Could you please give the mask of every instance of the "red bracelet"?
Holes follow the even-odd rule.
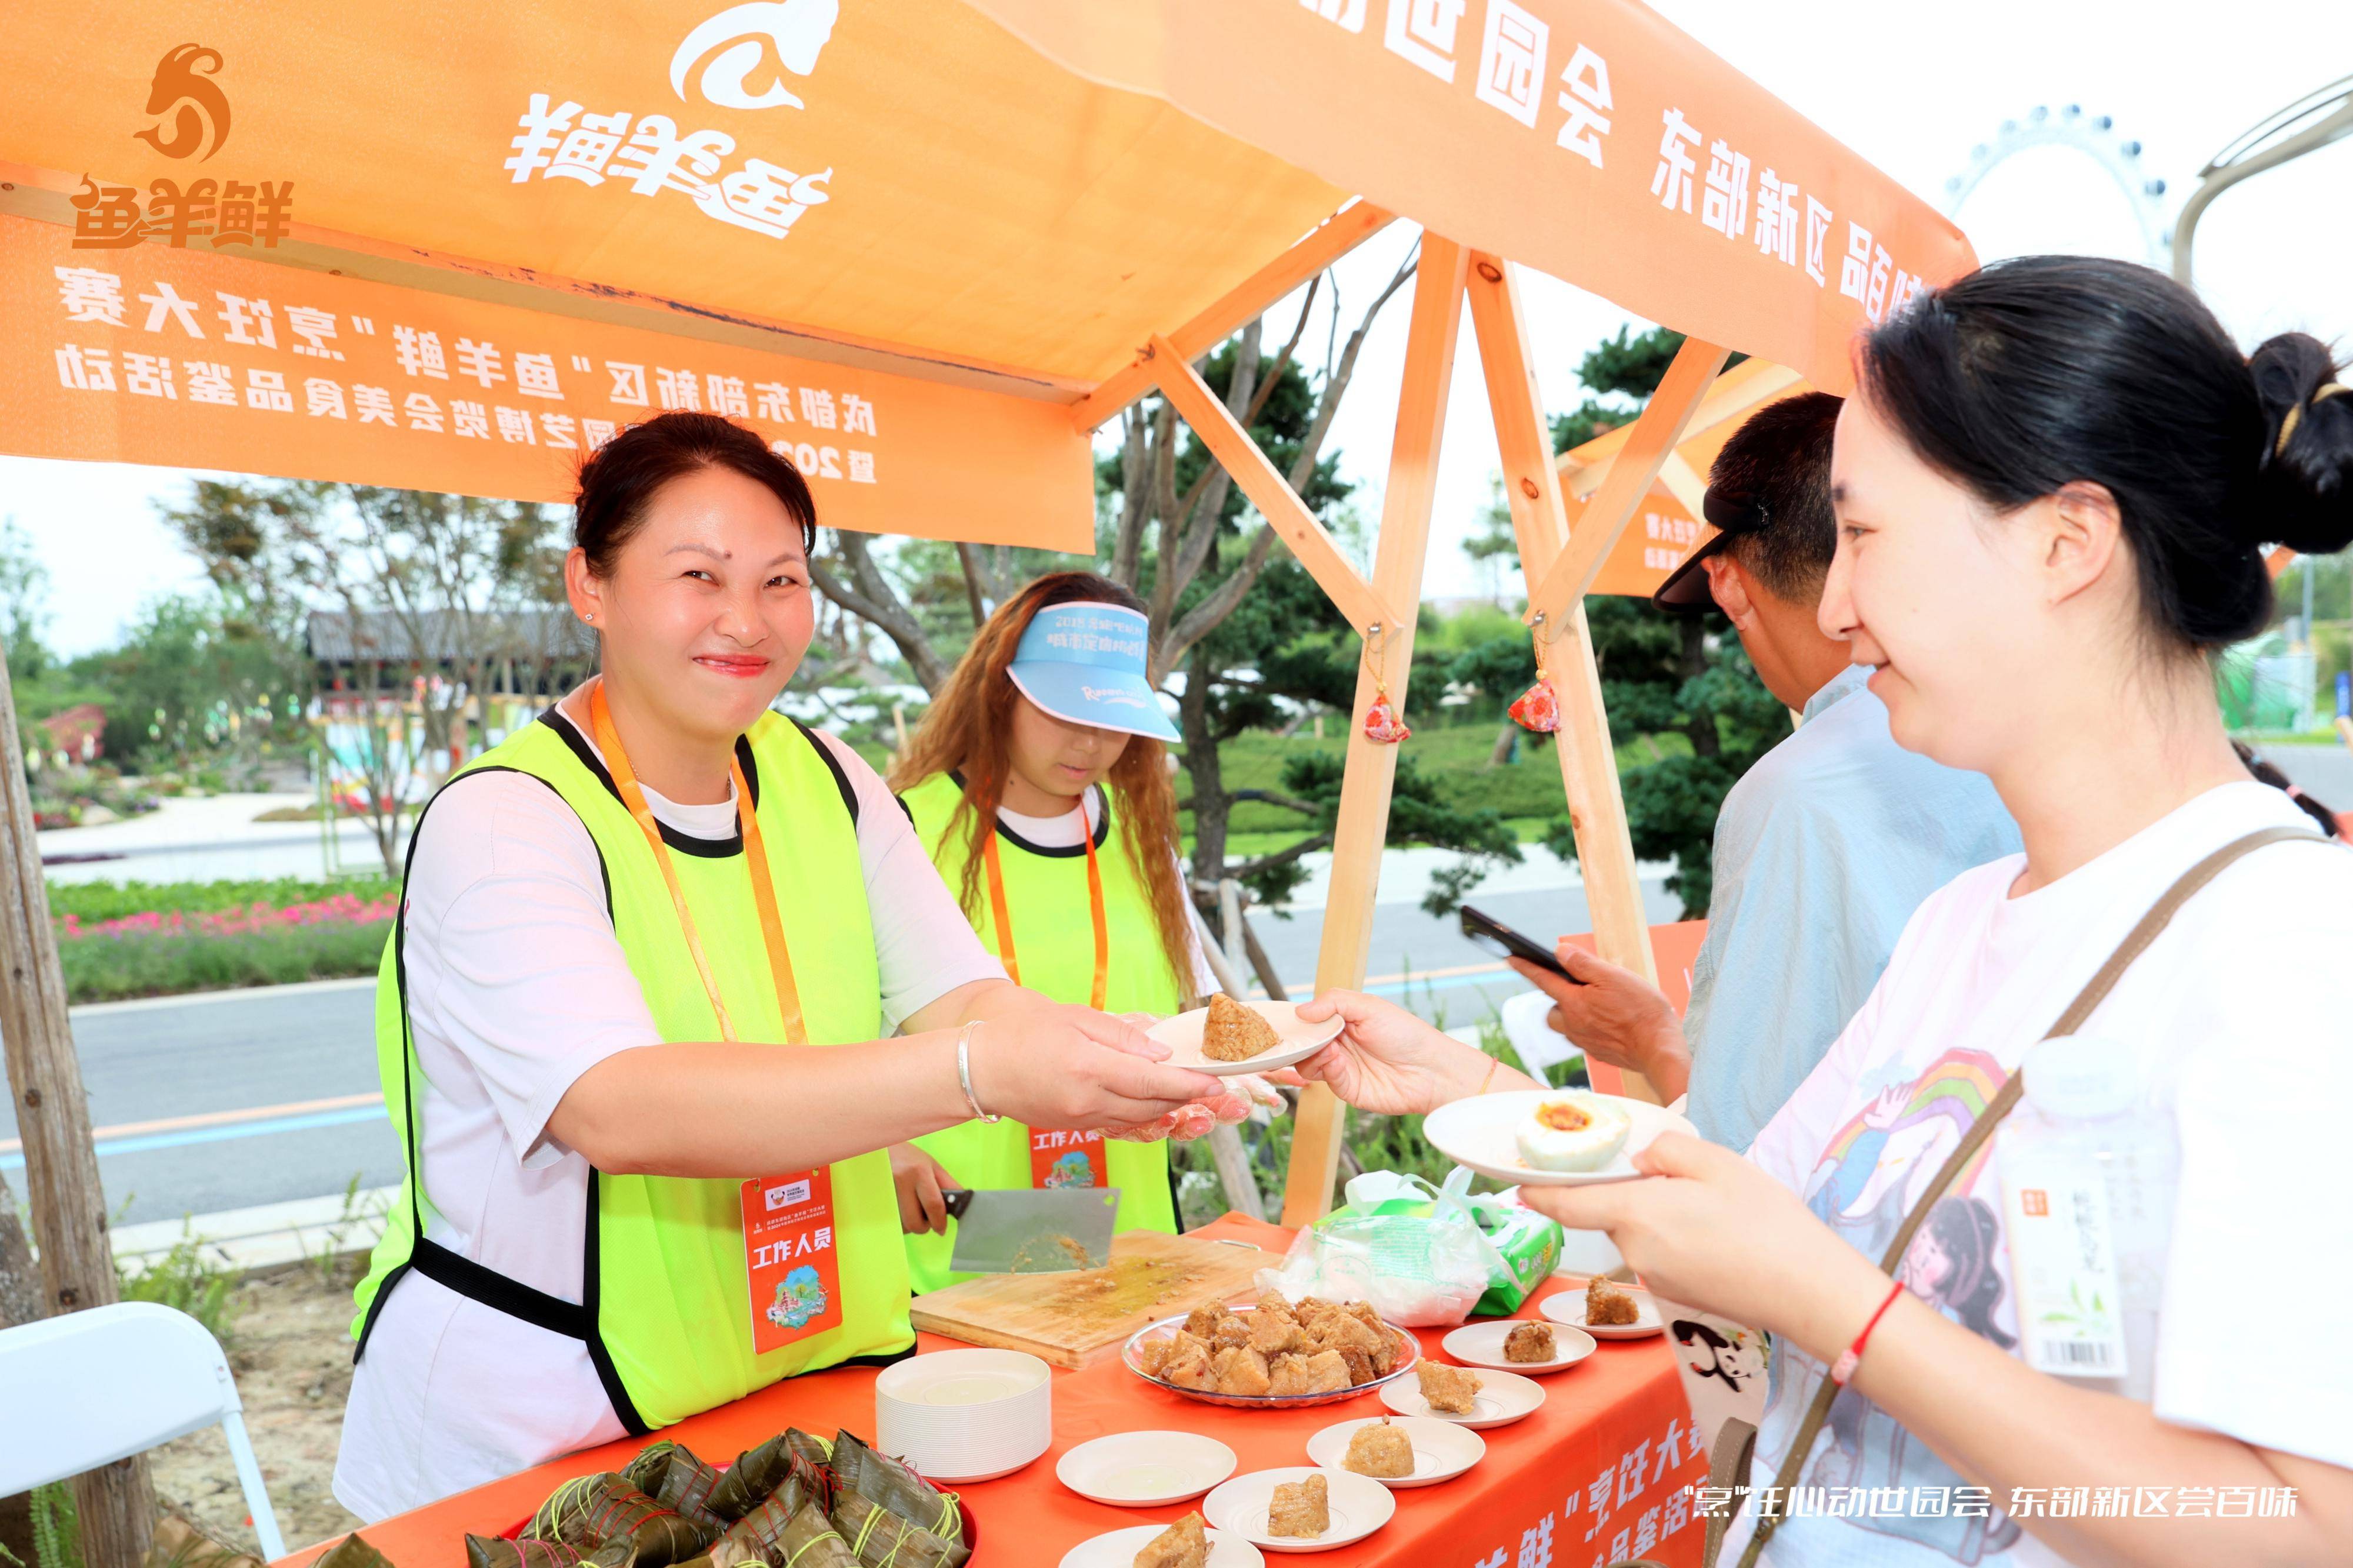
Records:
[[[1867,1342],[1876,1326],[1905,1288],[1899,1281],[1894,1284],[1852,1342],[1837,1359],[1830,1370],[1830,1376],[1834,1384],[1843,1387],[1857,1370]]]

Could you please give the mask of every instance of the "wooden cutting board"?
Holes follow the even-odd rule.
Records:
[[[1282,1256],[1240,1242],[1136,1230],[1115,1237],[1107,1268],[1040,1275],[981,1276],[914,1299],[913,1327],[972,1344],[1025,1351],[1059,1366],[1076,1370],[1116,1354],[1126,1339],[1151,1321],[1187,1310],[1200,1301],[1245,1299],[1254,1294],[1257,1270],[1280,1266]]]

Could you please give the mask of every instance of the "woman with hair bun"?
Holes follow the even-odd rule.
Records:
[[[1746,1484],[1855,1489],[1872,1506],[1811,1510],[1762,1527],[1753,1503],[1733,1521],[1721,1561],[1788,1564],[2353,1562],[2353,1366],[2335,1347],[2353,1311],[2353,1226],[2341,1195],[2346,1117],[2353,1103],[2353,859],[2283,793],[2253,780],[2223,730],[2211,660],[2272,616],[2266,543],[2326,553],[2353,542],[2353,402],[2327,350],[2301,333],[2272,339],[2245,358],[2192,293],[2154,271],[2113,261],[2053,256],[1992,264],[1927,296],[1868,334],[1837,435],[1832,483],[1841,539],[1820,610],[1824,633],[1851,640],[1905,747],[1989,776],[2021,832],[2025,851],[1964,873],[1920,907],[1862,1011],[1744,1156],[1670,1132],[1636,1157],[1650,1181],[1522,1191],[1525,1200],[1574,1227],[1603,1229],[1659,1294],[1767,1329],[1776,1337],[1771,1391]],[[2030,1047],[2083,1007],[2073,1032],[2115,1043],[2145,1115],[2179,1133],[2179,1173],[2154,1351],[2091,1382],[2035,1370],[2025,1358],[2045,1315],[2021,1310],[2000,1137],[1967,1153],[1967,1131],[2011,1103]],[[1490,1061],[1371,1000],[1343,994],[1318,1000],[1348,1020],[1342,1040],[1302,1067],[1358,1106],[1402,1114],[1478,1092]],[[2126,940],[2163,905],[2172,918],[2137,948]],[[1959,1267],[1957,1247],[1999,1272]]]
[[[1175,1015],[1211,990],[1184,882],[1166,743],[1178,738],[1147,678],[1148,616],[1132,592],[1091,573],[1061,572],[1038,578],[998,604],[934,701],[890,777],[926,850],[987,947],[1018,982],[1058,1000],[1126,1014]],[[894,1151],[913,1283],[918,1294],[965,1278],[948,1269],[955,1224],[944,1213],[942,1189],[1105,1185],[1121,1190],[1118,1229],[1178,1229],[1167,1142],[1033,1129],[1011,1119],[945,1129]],[[1217,1113],[1238,1119],[1249,1103],[1239,1095],[1170,1132],[1196,1136]]]
[[[770,710],[814,635],[808,563],[817,515],[803,477],[752,431],[712,415],[673,411],[624,430],[583,464],[565,582],[572,609],[600,641],[600,673],[452,778],[420,812],[377,989],[377,1052],[388,1107],[406,1160],[405,1188],[357,1295],[359,1351],[333,1489],[364,1520],[385,1516],[577,1449],[660,1427],[805,1371],[904,1355],[914,1340],[890,1147],[982,1115],[1082,1131],[1154,1124],[1221,1089],[1216,1079],[1161,1065],[1167,1052],[1128,1022],[1018,989],[976,939],[881,780],[848,747]]]

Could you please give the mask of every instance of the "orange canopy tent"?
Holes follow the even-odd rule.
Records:
[[[1768,363],[1741,371],[1843,387],[1854,331],[1973,261],[1956,227],[1634,0],[658,0],[585,13],[553,1],[348,0],[335,6],[16,0],[0,71],[0,449],[36,456],[210,467],[536,500],[564,499],[576,455],[626,420],[692,405],[744,418],[810,472],[824,521],[850,529],[1086,550],[1094,535],[1090,432],[1155,389],[1169,398],[1377,654],[1359,684],[1318,985],[1361,979],[1396,752],[1361,734],[1378,682],[1405,686],[1452,357],[1466,300],[1475,326],[1542,662],[1562,698],[1561,763],[1602,952],[1647,971],[1650,952],[1581,603],[1662,474],[1672,497],[1694,465],[1675,449],[1710,405],[1729,347]],[[1398,216],[1425,227],[1376,564],[1360,577],[1188,363]],[[1547,271],[1692,335],[1641,420],[1620,432],[1574,518],[1548,444],[1515,290],[1514,263]],[[51,1288],[104,1300],[102,1223],[89,1140],[51,956],[0,1007],[12,1075],[58,1089],[20,1117]],[[37,960],[49,937],[14,750],[2,850],[16,868],[0,943]],[[1303,1105],[1285,1210],[1295,1222],[1328,1202],[1340,1115],[1320,1090]]]

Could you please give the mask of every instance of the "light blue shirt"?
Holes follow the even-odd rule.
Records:
[[[1695,963],[1684,1031],[1692,1055],[1687,1114],[1704,1138],[1743,1151],[1822,1058],[1877,982],[1908,919],[1928,895],[1965,870],[2022,848],[2018,831],[1986,776],[1945,767],[1894,742],[1884,704],[1867,689],[1868,667],[1850,666],[1809,700],[1797,731],[1752,766],[1726,795],[1715,829],[1708,930]]]

